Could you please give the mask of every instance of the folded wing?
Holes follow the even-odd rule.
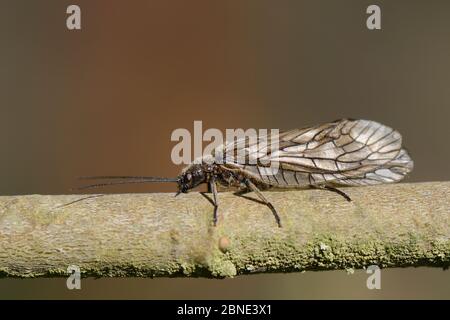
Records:
[[[326,184],[341,185],[370,185],[374,184],[396,182],[402,179],[413,167],[413,162],[405,149],[402,149],[402,137],[398,132],[391,128],[374,121],[364,120],[352,120],[345,119],[312,127],[288,131],[266,140],[267,144],[262,147],[255,142],[251,143],[247,140],[238,141],[234,146],[235,150],[245,150],[245,163],[227,159],[226,165],[235,168],[239,168],[249,175],[265,183],[281,187],[289,187]],[[279,145],[273,148],[275,142]]]

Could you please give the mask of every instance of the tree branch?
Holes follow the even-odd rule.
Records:
[[[224,277],[257,272],[284,272],[308,270],[361,268],[374,264],[383,267],[425,266],[446,267],[450,266],[450,181],[422,183],[385,185],[343,189],[354,201],[348,202],[337,194],[320,190],[269,192],[264,193],[277,209],[284,227],[278,228],[271,211],[263,204],[227,193],[219,193],[219,218],[217,228],[212,225],[213,207],[207,198],[198,193],[185,194],[174,199],[173,194],[118,194],[91,198],[62,207],[58,206],[80,199],[82,195],[48,195],[6,196],[0,197],[0,276],[26,277],[47,276],[67,276],[67,266],[78,265],[84,276],[191,276]]]

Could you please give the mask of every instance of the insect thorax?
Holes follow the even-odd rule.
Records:
[[[213,179],[220,184],[227,187],[239,187],[241,179],[240,174],[226,168],[222,165],[215,162],[215,158],[210,155],[195,159],[193,163],[184,168],[179,178],[180,180],[180,190],[186,190],[194,188],[202,183],[209,183]]]

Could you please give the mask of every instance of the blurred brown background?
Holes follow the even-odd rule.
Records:
[[[450,155],[448,144],[450,107],[450,1],[301,1],[297,0],[153,1],[14,1],[0,0],[0,149],[0,194],[62,194],[77,185],[77,176],[113,174],[175,176],[181,168],[171,163],[171,132],[177,128],[193,129],[193,120],[202,120],[204,128],[295,128],[346,117],[376,120],[399,130],[415,162],[415,169],[408,181],[448,180]],[[450,271],[423,268],[390,269],[382,271],[382,290],[366,289],[366,275],[362,270],[348,276],[345,271],[245,276],[226,280],[186,279],[84,279],[81,291],[67,291],[64,279],[0,279],[0,298],[356,298],[450,298]],[[77,3],[82,9],[82,31],[69,31],[66,27],[66,7]],[[382,31],[369,31],[366,27],[366,7],[377,3],[382,9]],[[104,192],[142,192],[175,191],[171,184],[107,188]]]

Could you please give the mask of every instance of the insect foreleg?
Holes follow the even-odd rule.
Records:
[[[340,195],[346,199],[346,200],[350,202],[352,201],[350,197],[344,192],[336,188],[326,185],[311,185],[310,187],[315,189],[319,189],[331,191],[336,193]]]
[[[279,227],[282,227],[281,222],[281,220],[276,210],[272,204],[266,199],[262,193],[257,187],[257,186],[252,183],[249,179],[245,178],[244,182],[247,186],[250,189],[256,193],[256,194],[260,199],[263,202],[270,208],[274,216]]]
[[[211,191],[213,195],[214,209],[213,215],[213,219],[214,227],[215,225],[216,227],[218,218],[217,219],[218,201],[218,195],[216,182],[214,178],[211,178],[209,185]]]

